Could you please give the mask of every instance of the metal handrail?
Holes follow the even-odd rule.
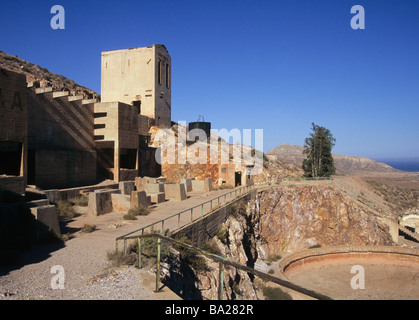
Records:
[[[207,252],[197,247],[157,233],[153,233],[151,234],[140,235],[128,237],[127,239],[137,239],[139,244],[138,256],[139,262],[139,266],[141,269],[141,239],[148,238],[157,238],[157,259],[156,282],[156,292],[160,292],[160,277],[161,245],[161,240],[163,240],[203,255],[219,263],[219,278],[218,297],[221,301],[223,297],[224,275],[224,267],[227,265],[237,268],[266,280],[273,282],[287,288],[320,300],[335,300],[328,296],[303,287],[283,279],[278,278],[258,270],[249,267],[221,256]]]
[[[161,224],[161,233],[165,232],[164,231],[164,222],[172,218],[178,217],[178,227],[180,227],[180,216],[186,212],[190,212],[191,216],[191,222],[203,217],[205,215],[203,209],[204,205],[210,203],[210,211],[205,214],[211,213],[213,210],[212,204],[216,199],[219,205],[215,208],[220,208],[220,199],[224,198],[224,205],[232,201],[254,189],[254,184],[250,185],[241,187],[232,191],[231,191],[200,204],[184,210],[167,217],[143,227],[135,230],[123,235],[116,238],[116,241],[124,239],[128,236],[138,232],[144,233],[146,229],[151,228],[156,225]],[[201,207],[201,216],[196,219],[193,219],[193,210],[200,207]],[[227,203],[227,195],[230,195],[230,198]],[[232,193],[234,193],[234,198],[232,198]],[[237,192],[240,194],[237,197]]]

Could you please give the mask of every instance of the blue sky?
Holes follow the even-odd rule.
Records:
[[[100,55],[102,51],[147,46],[158,43],[165,44],[172,58],[172,121],[196,121],[201,114],[216,129],[264,129],[264,152],[284,143],[302,145],[310,130],[312,122],[330,129],[337,141],[333,152],[375,158],[419,158],[419,0],[388,1],[384,0],[222,0],[170,0],[69,1],[65,0],[43,1],[3,1],[0,5],[0,50],[48,68],[100,93]],[[50,28],[51,6],[61,4],[66,10],[65,30],[54,30]],[[350,12],[352,5],[362,5],[365,9],[366,30],[353,30],[349,24],[354,15]]]

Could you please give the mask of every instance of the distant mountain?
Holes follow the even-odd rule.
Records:
[[[24,74],[28,83],[32,83],[36,87],[52,87],[54,91],[66,91],[70,92],[70,95],[81,95],[88,99],[99,98],[100,96],[92,90],[78,84],[72,80],[58,74],[51,72],[47,69],[27,61],[0,51],[0,68],[6,69],[18,73]]]
[[[400,172],[400,170],[395,169],[388,165],[383,163],[380,163],[368,158],[356,156],[352,156],[333,154],[337,174],[358,174],[375,173]],[[279,160],[285,163],[290,164],[301,165],[304,158],[303,151],[304,147],[295,145],[283,144],[273,149],[266,154],[268,155],[275,156]]]

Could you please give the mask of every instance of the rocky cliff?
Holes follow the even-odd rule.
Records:
[[[329,186],[296,186],[285,188],[273,188],[261,193],[260,208],[261,244],[268,254],[273,254],[286,251],[296,251],[306,249],[312,246],[355,245],[391,245],[392,242],[388,227],[374,215],[366,210],[345,194]]]
[[[275,187],[258,193],[255,199],[236,204],[230,213],[229,218],[221,225],[217,234],[210,242],[210,248],[216,248],[216,254],[220,255],[249,267],[268,272],[271,267],[269,261],[272,257],[302,250],[315,246],[328,246],[341,245],[345,246],[378,245],[393,245],[388,226],[376,216],[345,194],[329,185],[317,185],[315,186],[291,186]],[[204,258],[206,267],[198,272],[178,259],[171,267],[171,272],[166,275],[171,283],[176,283],[175,291],[182,292],[185,299],[218,299],[218,264],[209,259]],[[262,289],[264,285],[260,279],[230,266],[225,268],[224,299],[246,300],[263,298]]]

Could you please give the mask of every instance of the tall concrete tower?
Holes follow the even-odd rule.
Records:
[[[165,46],[163,45],[154,45],[150,47],[144,47],[122,50],[102,52],[101,93],[101,102],[111,102],[118,101],[138,107],[139,114],[146,116],[155,120],[155,125],[161,127],[171,127],[171,58]]]

